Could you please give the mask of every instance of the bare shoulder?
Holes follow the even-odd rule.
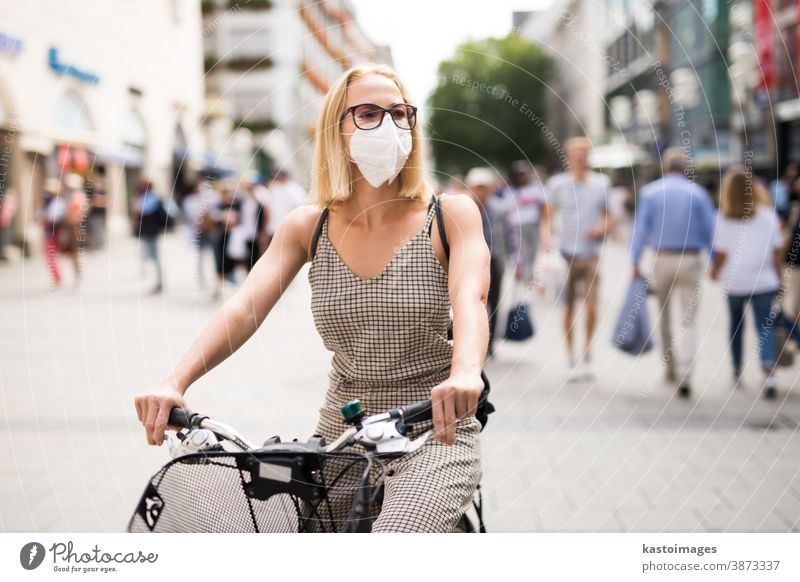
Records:
[[[292,228],[303,230],[308,229],[313,230],[322,213],[322,209],[316,205],[310,204],[306,204],[293,209],[287,216],[285,220],[286,224]]]
[[[283,235],[287,241],[295,244],[306,250],[310,247],[311,241],[314,231],[322,213],[322,209],[318,206],[309,204],[300,206],[291,211],[280,226],[278,231],[283,231]]]
[[[469,195],[459,194],[454,195],[445,195],[441,196],[441,205],[446,225],[451,223],[463,226],[472,224],[476,221],[480,224],[480,211],[476,202]]]

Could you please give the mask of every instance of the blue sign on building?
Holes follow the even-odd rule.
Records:
[[[0,32],[0,51],[5,51],[14,54],[21,52],[23,47],[23,43],[22,39],[8,35],[4,33]]]
[[[56,72],[60,74],[72,76],[82,81],[94,84],[99,83],[100,79],[97,75],[80,69],[72,65],[66,64],[60,61],[57,47],[51,47],[49,50],[49,66]]]

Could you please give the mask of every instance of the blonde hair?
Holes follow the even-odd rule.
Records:
[[[397,86],[405,103],[411,103],[404,85],[398,75],[390,68],[384,65],[364,65],[349,69],[330,89],[324,99],[315,138],[311,183],[311,190],[317,205],[324,208],[341,203],[349,199],[353,191],[353,177],[340,128],[342,116],[345,110],[347,91],[353,80],[371,75],[381,75],[392,80]],[[421,199],[428,189],[423,174],[422,147],[422,132],[420,123],[416,123],[412,130],[412,149],[404,167],[398,176],[401,198]]]
[[[768,192],[764,186],[754,178],[752,171],[748,170],[743,166],[738,165],[730,168],[724,173],[720,191],[720,210],[723,216],[731,219],[742,220],[753,215],[759,205],[771,206],[771,200]]]

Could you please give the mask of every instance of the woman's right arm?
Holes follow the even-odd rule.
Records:
[[[138,419],[144,424],[148,445],[162,445],[169,411],[176,406],[185,407],[183,397],[190,385],[232,354],[253,335],[309,257],[309,244],[320,211],[312,206],[303,206],[291,212],[280,226],[266,252],[258,261],[240,288],[216,313],[200,334],[192,343],[175,368],[156,389],[136,396],[135,403]]]
[[[725,263],[727,259],[727,254],[720,250],[715,250],[713,255],[710,276],[712,280],[718,280],[720,272]]]

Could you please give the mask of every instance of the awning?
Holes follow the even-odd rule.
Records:
[[[141,147],[123,145],[117,146],[102,145],[97,147],[95,153],[97,160],[103,163],[112,163],[121,165],[127,167],[135,167],[139,168],[144,166],[144,152]]]
[[[95,132],[89,132],[66,130],[55,128],[46,128],[39,130],[20,131],[20,147],[26,151],[36,152],[43,155],[48,155],[52,154],[54,149],[57,144],[64,144],[87,149],[93,151],[96,149],[97,140]]]

